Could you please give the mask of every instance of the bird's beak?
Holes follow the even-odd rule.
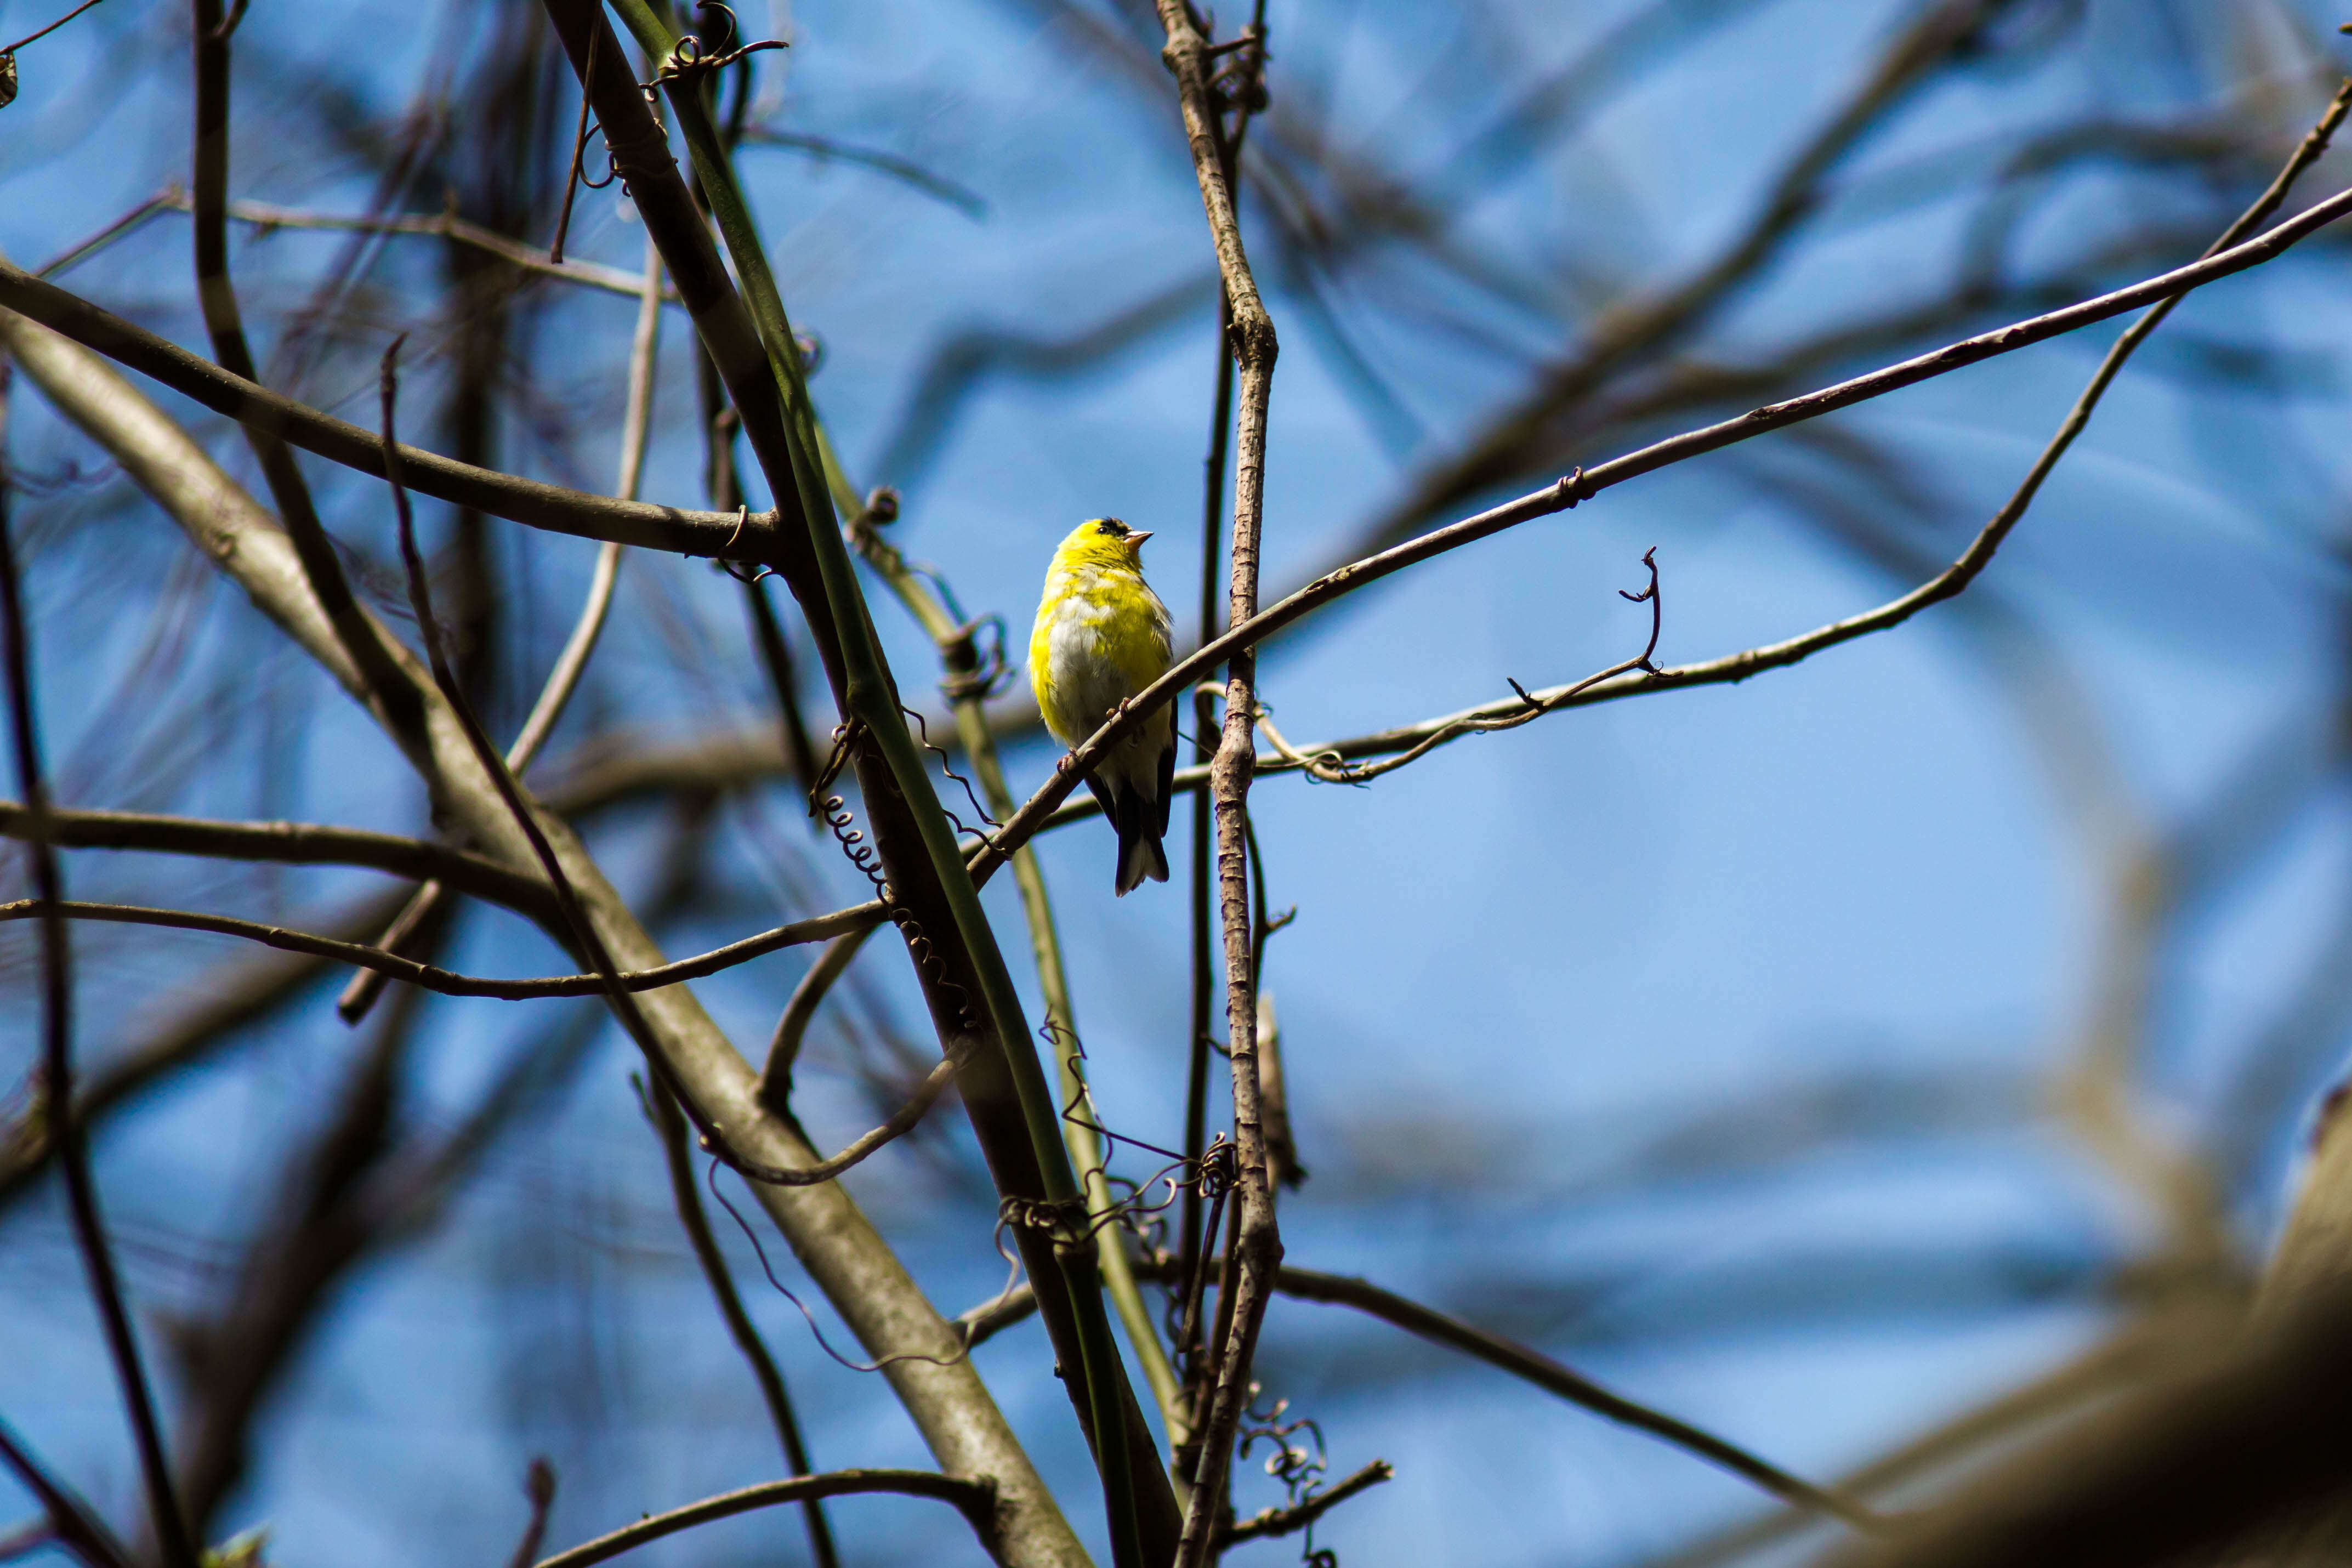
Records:
[[[1130,552],[1139,555],[1143,543],[1153,535],[1150,531],[1129,532],[1123,541]]]

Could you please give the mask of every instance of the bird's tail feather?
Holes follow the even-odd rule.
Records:
[[[1146,833],[1139,827],[1131,835],[1122,835],[1116,892],[1122,896],[1148,879],[1165,882],[1169,876],[1169,868],[1160,841]]]

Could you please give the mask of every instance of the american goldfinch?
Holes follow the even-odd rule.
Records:
[[[1086,521],[1063,540],[1050,563],[1028,653],[1032,682],[1047,730],[1067,748],[1082,743],[1118,707],[1166,672],[1171,658],[1170,612],[1145,582],[1139,567],[1139,550],[1150,535],[1111,517]],[[1148,879],[1165,882],[1169,871],[1161,843],[1168,823],[1175,747],[1172,706],[1162,705],[1085,777],[1118,837],[1115,891],[1122,896]]]

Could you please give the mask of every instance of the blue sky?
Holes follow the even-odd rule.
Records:
[[[2116,1310],[2101,1281],[2160,1239],[2161,1218],[2046,1110],[2094,1005],[2118,854],[2196,819],[2234,777],[2277,776],[2242,843],[2159,942],[2131,1103],[2163,1147],[2249,1141],[2262,1157],[2229,1187],[2239,1245],[2252,1258],[2282,1210],[2300,1109],[2332,1074],[2343,1031],[2323,1029],[2251,1128],[2215,1125],[2345,904],[2347,819],[2326,751],[2340,695],[2344,412],[2335,240],[2189,300],[2125,378],[1981,586],[1895,633],[1738,686],[1641,699],[1463,742],[1363,791],[1271,779],[1253,796],[1275,906],[1299,917],[1270,944],[1267,983],[1311,1180],[1283,1215],[1289,1251],[1517,1332],[1633,1395],[1824,1479],[2054,1361]],[[745,26],[793,40],[763,68],[761,112],[794,130],[887,150],[971,189],[980,216],[846,163],[745,153],[747,177],[796,321],[824,341],[820,405],[858,481],[906,496],[896,536],[974,609],[1026,626],[1044,559],[1075,519],[1112,512],[1156,533],[1148,563],[1183,625],[1192,609],[1213,355],[1210,258],[1171,99],[1019,2],[802,4]],[[1909,7],[1784,0],[1696,35],[1513,176],[1456,192],[1439,153],[1633,9],[1575,5],[1272,7],[1276,103],[1296,107],[1299,134],[1460,197],[1459,250],[1514,281],[1515,299],[1409,247],[1373,246],[1333,287],[1337,318],[1386,389],[1368,390],[1261,250],[1284,352],[1275,386],[1265,531],[1269,585],[1294,582],[1464,442],[1572,342],[1594,300],[1671,283],[1751,220],[1764,182],[1842,99]],[[439,1221],[337,1293],[259,1431],[265,1458],[228,1515],[269,1521],[289,1563],[332,1557],[352,1568],[506,1550],[520,1473],[546,1451],[564,1476],[551,1542],[763,1477],[775,1465],[754,1392],[709,1308],[629,1088],[625,1043],[604,1032],[527,1135],[506,1140]],[[2017,480],[2111,338],[2111,327],[1612,490],[1599,501],[1461,551],[1279,640],[1262,689],[1293,740],[1347,735],[1558,682],[1638,647],[1645,614],[1616,595],[1654,544],[1667,596],[1661,658],[1680,663],[1775,639],[1879,602],[1904,585],[1841,534],[1839,505],[1916,551],[1948,558]],[[2022,5],[1967,68],[1893,115],[1836,169],[1831,200],[1690,352],[1710,364],[1771,353],[1793,338],[1940,289],[2004,156],[2061,125],[2210,126],[2261,148],[2223,176],[2090,160],[2032,188],[2003,274],[2120,282],[2135,270],[2085,259],[2128,233],[2207,234],[2318,110],[2299,36],[2337,47],[2325,7]],[[19,500],[29,548],[47,744],[69,802],[426,830],[419,791],[357,713],[289,654],[271,654],[241,601],[191,574],[176,534],[113,488],[64,483]],[[1336,1473],[1390,1458],[1399,1477],[1334,1515],[1318,1539],[1354,1568],[1387,1563],[1633,1563],[1744,1513],[1745,1487],[1659,1445],[1328,1308],[1277,1303],[1261,1376],[1317,1418]],[[153,1325],[203,1307],[274,1179],[279,1142],[339,1082],[362,1037],[333,1022],[324,993],[106,1131],[100,1169],[135,1293]],[[0,144],[0,250],[26,264],[96,227],[184,171],[184,20],[146,0],[114,0],[26,55]],[[1181,887],[1111,900],[1099,823],[1043,843],[1101,1110],[1155,1142],[1181,1122],[1187,948]],[[299,118],[282,73],[313,66],[381,112],[479,46],[376,5],[269,15],[240,35],[238,196],[349,213],[371,177],[347,150],[272,134]],[[750,724],[764,710],[734,590],[701,563],[632,556],[614,628],[551,756],[607,730],[635,745]],[[120,1520],[136,1482],[53,1190],[0,1212],[0,1410]],[[609,484],[630,306],[611,295],[550,297],[540,309],[544,439],[513,436],[509,461],[566,482]],[[950,1311],[1003,1279],[968,1137],[878,1159],[849,1182]],[[1194,288],[1163,326],[1067,376],[982,381],[933,448],[877,473],[935,350],[960,331],[1067,335],[1168,289]],[[718,890],[664,939],[679,953],[855,890],[855,875],[796,826],[782,790],[722,810]],[[824,1466],[926,1462],[910,1426],[872,1381],[828,1361],[719,1215]],[[235,955],[213,939],[91,932],[81,945],[81,1049],[100,1060],[208,966]],[[146,899],[293,920],[379,884],[76,854],[79,896]],[[522,1007],[427,1003],[402,1094],[431,1123],[455,1120],[537,1023]],[[1034,1326],[983,1350],[980,1364],[1073,1510],[1093,1529],[1087,1464]],[[499,524],[519,681],[542,671],[584,584],[589,546]],[[165,216],[65,280],[193,346],[184,218]],[[979,1561],[960,1523],[928,1505],[844,1503],[853,1561]],[[647,495],[700,501],[684,323],[667,321]],[[236,248],[248,313],[266,346],[336,237],[281,232]],[[847,1035],[828,1033],[804,1075],[803,1110],[822,1144],[874,1119]],[[732,1036],[756,1050],[802,961],[770,958],[698,987]],[[508,917],[478,914],[447,961],[472,973],[532,973],[554,950]],[[652,1549],[670,1561],[795,1560],[798,1526],[781,1515]],[[364,300],[384,334],[425,317],[436,256],[391,248]],[[574,252],[635,267],[643,241],[617,188],[583,195]],[[20,390],[11,460],[37,476],[98,460]],[[381,496],[310,464],[337,534],[383,557]],[[640,887],[666,826],[637,808],[599,823],[599,855]],[[920,1024],[896,953],[861,963],[864,1018]],[[876,615],[908,686],[928,689],[929,646],[893,605]],[[331,360],[302,388],[364,419],[364,362]],[[37,1053],[29,1001],[0,1018],[0,1078],[13,1084]],[[1010,752],[1016,790],[1034,787],[1052,754],[1034,740]],[[1010,952],[1025,947],[1009,882],[987,895]],[[1862,1110],[1801,1117],[1804,1091],[1842,1088]],[[428,328],[411,395],[444,389]],[[1893,459],[1874,489],[1835,441]],[[241,476],[243,447],[209,416],[194,419]],[[29,1000],[27,947],[5,948],[11,994]],[[47,18],[0,3],[0,35]]]

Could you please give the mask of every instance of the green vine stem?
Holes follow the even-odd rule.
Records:
[[[679,68],[679,35],[649,0],[613,0],[613,6],[655,68],[741,289],[772,384],[761,386],[740,341],[708,342],[780,506],[791,500],[804,525],[814,573],[787,571],[836,681],[845,760],[860,763],[861,793],[898,901],[935,912],[947,930],[927,930],[930,954],[958,977],[935,976],[934,1012],[945,1034],[978,1035],[989,1065],[964,1076],[965,1102],[1000,1190],[1046,1318],[1100,1471],[1116,1563],[1121,1568],[1167,1561],[1177,1531],[1175,1497],[1155,1462],[1104,1310],[1091,1237],[1059,1216],[1085,1214],[1086,1201],[1055,1129],[1059,1119],[1003,955],[915,745],[836,519],[798,347],[750,210],[710,114],[707,72]],[[587,87],[650,232],[665,246],[708,247],[698,220],[690,235],[672,220],[677,202],[648,203],[645,187],[686,193],[633,83],[597,76]],[[712,320],[725,326],[742,320],[721,302]],[[575,68],[584,68],[587,38],[574,51]],[[685,297],[688,273],[671,264]]]
[[[896,547],[862,516],[852,522],[849,535],[859,553],[930,637],[940,652],[959,739],[972,768],[988,814],[1001,821],[1015,809],[984,709],[984,692],[976,685],[982,669],[971,626],[961,624]],[[1053,910],[1042,871],[1032,847],[1024,846],[1013,856],[1012,868],[1021,898],[1058,1065],[1064,1105],[1078,1106],[1084,1090],[1080,1047]],[[1098,1236],[1100,1274],[1159,1406],[1171,1455],[1187,1442],[1191,1427],[1181,1391],[1115,1226]],[[1113,1207],[1104,1152],[1093,1127],[1076,1116],[1062,1117],[1062,1134],[1085,1187],[1090,1222],[1099,1225]]]

